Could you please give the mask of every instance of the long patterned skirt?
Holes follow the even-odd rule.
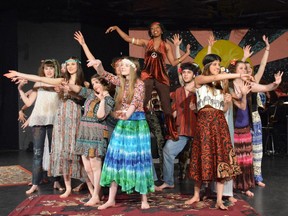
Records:
[[[240,165],[242,172],[242,174],[237,176],[234,182],[234,189],[243,190],[241,191],[246,191],[253,187],[255,187],[254,175],[253,164],[252,141],[252,137],[249,126],[248,126],[244,128],[235,128],[234,133],[234,141],[235,151],[237,158],[238,164]]]
[[[54,176],[58,176],[67,175],[73,178],[81,179],[81,170],[82,168],[80,163],[81,157],[75,154],[76,140],[81,114],[81,106],[72,100],[68,99],[60,102],[55,119],[53,129],[51,150],[50,163],[49,175]]]
[[[150,131],[146,121],[144,112],[136,112],[127,120],[118,120],[117,124],[112,134],[105,158],[102,171],[100,183],[101,186],[109,186],[114,181],[121,186],[122,191],[129,193],[135,191],[141,194],[146,194],[154,191],[154,184],[152,168],[151,142],[150,137]]]
[[[258,111],[256,111],[252,113],[253,131],[252,135],[253,159],[254,177],[256,182],[262,182],[263,180],[261,169],[262,160],[263,154],[263,150],[262,131],[262,125],[260,116]]]
[[[192,146],[192,152],[190,161],[190,165],[189,176],[196,181],[208,182],[215,181],[219,181],[223,182],[231,179],[237,175],[241,174],[241,171],[237,163],[235,154],[231,142],[228,126],[224,116],[223,111],[212,108],[204,108],[199,111],[197,119],[196,133],[194,139]]]

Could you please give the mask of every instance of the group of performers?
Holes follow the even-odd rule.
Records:
[[[203,61],[203,69],[193,62],[183,62],[190,54],[190,45],[187,45],[185,53],[180,57],[179,47],[182,42],[178,34],[173,37],[177,56],[174,56],[172,47],[166,40],[162,23],[155,22],[150,25],[149,32],[150,39],[134,38],[125,33],[117,26],[110,26],[105,33],[117,32],[121,38],[127,42],[145,48],[144,67],[140,68],[138,59],[131,57],[119,57],[113,63],[115,71],[112,73],[105,70],[101,61],[93,56],[86,43],[83,34],[79,31],[74,33],[74,38],[81,46],[88,60],[87,66],[95,68],[96,74],[91,77],[91,86],[85,81],[81,61],[73,56],[67,59],[62,70],[57,59],[47,59],[41,62],[38,75],[27,74],[12,70],[3,75],[17,83],[21,98],[27,107],[34,105],[33,112],[25,124],[32,127],[33,141],[33,170],[32,187],[25,193],[30,194],[38,190],[42,168],[42,162],[45,138],[47,133],[50,147],[50,162],[47,175],[55,177],[54,187],[65,192],[59,197],[66,198],[72,193],[71,178],[81,179],[87,183],[91,197],[85,205],[96,206],[100,210],[115,206],[118,186],[126,193],[137,192],[141,194],[141,209],[150,208],[147,195],[153,192],[175,187],[174,180],[174,160],[183,149],[191,149],[190,160],[186,176],[194,180],[194,196],[185,202],[189,205],[201,200],[200,192],[202,183],[213,185],[217,196],[215,207],[225,211],[228,207],[223,204],[223,196],[228,196],[231,202],[237,201],[233,196],[233,191],[238,190],[243,192],[248,196],[254,196],[250,189],[257,185],[265,187],[261,173],[262,145],[261,121],[257,109],[257,92],[273,91],[280,84],[283,72],[275,73],[275,82],[265,85],[259,84],[267,62],[270,46],[267,38],[262,36],[266,47],[259,69],[255,76],[251,67],[245,60],[252,55],[249,45],[244,48],[243,60],[230,60],[229,73],[221,71],[221,57],[210,52],[215,41],[213,37],[209,38],[209,50]],[[151,152],[151,132],[156,136],[157,144],[159,151],[162,185],[155,185],[157,174],[154,167]],[[164,116],[165,133],[163,134],[157,118],[149,106],[153,91],[157,91]],[[182,85],[170,96],[170,82],[165,63],[166,58],[172,66],[178,66],[179,78]],[[23,92],[22,87],[28,81],[36,82],[29,96]],[[103,204],[101,187],[109,187],[108,199]],[[110,95],[111,84],[116,86],[115,95]],[[65,190],[60,186],[59,179],[63,175]],[[140,70],[142,77],[137,77]]]

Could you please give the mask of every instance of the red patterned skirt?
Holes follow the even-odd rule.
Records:
[[[230,135],[228,127],[223,111],[212,108],[204,108],[199,111],[197,118],[196,132],[192,146],[192,150],[189,169],[189,176],[196,181],[208,182],[215,181],[219,181],[223,182],[229,180],[237,175],[239,175],[241,172],[240,168],[237,163],[236,158],[233,147],[232,147]]]
[[[235,152],[237,157],[237,161],[242,171],[242,174],[237,176],[234,182],[234,189],[243,190],[241,191],[246,191],[253,187],[255,187],[254,172],[253,167],[253,162],[252,141],[252,135],[250,131],[250,127],[248,126],[244,128],[235,128],[234,131],[234,142]]]

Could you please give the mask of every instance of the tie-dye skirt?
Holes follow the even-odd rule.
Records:
[[[154,191],[154,184],[152,168],[151,143],[149,126],[146,121],[144,112],[136,112],[127,120],[119,120],[112,134],[103,165],[100,183],[101,186],[109,186],[114,181],[121,186],[121,190],[127,193],[131,193],[135,191],[141,194],[146,194]]]

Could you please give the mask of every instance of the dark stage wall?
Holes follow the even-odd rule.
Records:
[[[17,13],[15,9],[15,11],[11,10],[12,11],[2,11],[0,14],[0,27],[1,31],[0,38],[1,43],[0,62],[0,69],[1,73],[0,84],[0,123],[1,121],[0,130],[0,149],[18,149],[18,124],[17,120],[18,108],[18,94],[17,89],[13,83],[9,80],[2,76],[3,73],[8,71],[8,69],[13,68],[17,68],[18,49],[17,46]]]
[[[77,23],[43,23],[17,22],[17,13],[12,11],[0,15],[2,32],[1,37],[1,58],[0,65],[2,74],[7,72],[10,68],[23,72],[36,74],[41,60],[47,58],[56,58],[60,63],[65,61],[68,57],[73,56],[81,57],[83,69],[87,80],[95,73],[94,69],[87,68],[85,54],[81,51],[81,47],[73,37],[75,31],[81,30],[85,38],[88,45],[95,57],[101,59],[105,68],[112,72],[111,61],[116,56],[129,54],[129,45],[121,39],[117,34],[109,35],[105,34],[106,27],[100,27],[93,25]],[[6,78],[1,75],[0,92],[0,113],[1,117],[0,136],[0,149],[26,149],[32,140],[31,128],[26,128],[25,132],[19,127],[21,126],[18,122],[18,110],[22,107],[23,103],[19,98],[16,85]],[[34,85],[30,82],[23,90],[28,90]],[[33,107],[31,107],[24,113],[29,116]],[[129,29],[123,28],[127,33]]]

